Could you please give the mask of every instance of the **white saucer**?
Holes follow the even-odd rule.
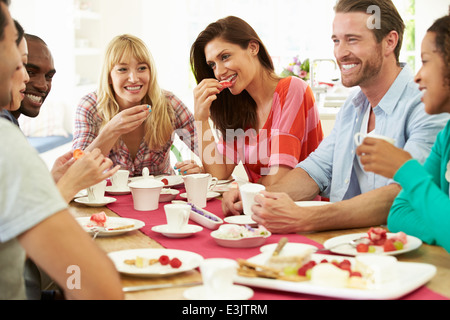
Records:
[[[75,202],[79,203],[92,207],[101,207],[111,203],[115,202],[117,199],[110,197],[104,197],[102,202],[90,202],[88,198],[89,197],[81,197],[83,198],[78,198],[74,200]]]
[[[80,191],[74,196],[74,200],[75,198],[86,197],[88,195],[87,191],[88,190],[84,189]]]
[[[253,297],[254,293],[253,290],[247,287],[238,285],[233,285],[230,290],[223,291],[217,294],[213,295],[206,291],[206,289],[203,285],[199,286],[193,287],[184,291],[183,295],[186,299],[191,300],[247,300]]]
[[[188,237],[194,234],[203,230],[203,228],[199,226],[195,225],[188,224],[186,227],[179,231],[174,232],[169,230],[169,229],[168,225],[161,225],[152,227],[152,231],[163,234],[165,236],[171,238],[183,238]]]
[[[113,195],[122,195],[131,193],[131,191],[129,187],[127,186],[126,188],[122,189],[116,189],[112,186],[107,186],[106,188],[106,192]]]
[[[211,191],[208,191],[207,196],[207,200],[210,200],[217,197],[221,195],[220,193]],[[179,195],[181,196],[179,197],[185,198],[186,200],[187,196],[187,193],[183,193]]]
[[[224,218],[224,221],[228,223],[242,225],[256,225],[257,223],[251,219],[251,216],[245,215],[239,215],[237,216],[231,216]]]

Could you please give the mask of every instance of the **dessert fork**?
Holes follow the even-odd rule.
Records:
[[[360,238],[354,239],[348,242],[345,242],[339,243],[327,248],[323,247],[325,248],[316,249],[318,250],[316,252],[324,251],[328,251],[334,249],[343,245],[349,245],[353,247],[354,248],[356,248],[357,245],[365,240],[367,240],[367,237],[362,237]]]

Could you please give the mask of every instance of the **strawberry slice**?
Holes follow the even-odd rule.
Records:
[[[165,183],[163,184],[167,186],[169,183],[169,181],[165,178],[164,178],[160,180],[162,181],[160,182]]]
[[[223,91],[223,90],[232,86],[232,83],[229,81],[223,81],[219,83],[222,85],[222,88],[218,89],[221,91]]]
[[[73,158],[77,160],[84,156],[84,152],[82,150],[78,149],[77,149],[75,150],[74,150],[73,154]]]

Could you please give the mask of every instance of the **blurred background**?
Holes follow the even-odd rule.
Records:
[[[114,36],[127,33],[141,37],[147,44],[156,62],[159,82],[162,87],[176,94],[189,108],[193,109],[192,91],[196,84],[190,71],[189,58],[190,47],[197,36],[208,24],[228,15],[234,15],[244,19],[254,28],[267,47],[274,61],[277,72],[281,74],[295,58],[302,63],[308,59],[311,63],[318,59],[333,59],[333,45],[331,38],[334,0],[162,0],[12,0],[11,13],[22,25],[27,33],[36,34],[46,41],[54,57],[57,72],[54,78],[52,92],[43,107],[40,116],[32,121],[48,121],[48,117],[58,117],[57,121],[62,121],[63,129],[70,133],[73,123],[73,113],[81,97],[95,89],[105,47]],[[407,61],[414,70],[420,67],[420,43],[427,29],[435,19],[448,13],[449,0],[393,0],[407,25],[401,61]],[[325,76],[338,81],[333,66]],[[39,133],[27,132],[27,135],[44,135],[50,132]],[[330,82],[330,78],[321,81]],[[22,117],[21,121],[30,120]]]

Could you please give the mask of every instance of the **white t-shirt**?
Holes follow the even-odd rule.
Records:
[[[366,192],[371,191],[370,185],[373,185],[367,180],[373,179],[374,175],[373,173],[364,171],[363,167],[358,156],[356,156],[354,162],[355,160],[354,167],[355,173],[362,193]],[[364,115],[360,131],[361,135],[365,136],[371,132],[368,132],[368,127],[371,110],[371,106],[368,107]]]
[[[21,234],[38,224],[50,216],[67,208],[67,204],[61,196],[47,167],[36,151],[28,142],[19,128],[6,120],[0,118],[0,271],[0,299],[26,299],[23,278],[23,270],[25,259],[25,253],[16,238]]]

